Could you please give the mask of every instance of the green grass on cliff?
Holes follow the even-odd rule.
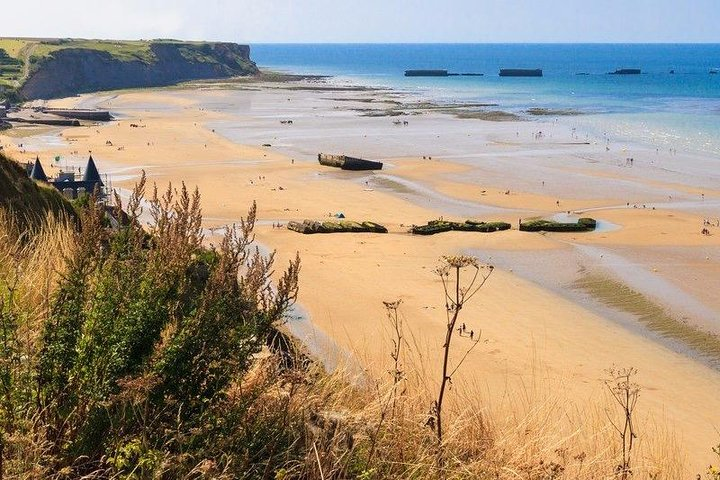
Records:
[[[21,39],[0,38],[0,49],[4,50],[9,56],[18,59],[20,58],[20,51],[32,41]]]
[[[151,62],[155,58],[150,48],[152,41],[125,41],[103,40],[67,39],[22,39],[0,38],[0,49],[5,51],[8,56],[23,62],[27,61],[28,54],[38,59],[44,58],[59,50],[70,48],[80,48],[107,52],[119,60],[128,61],[138,60],[146,62]]]
[[[155,57],[151,49],[152,44],[165,43],[181,44],[185,46],[184,50],[195,60],[202,61],[213,61],[209,49],[212,43],[206,42],[191,42],[172,40],[142,40],[134,41],[71,39],[22,39],[0,38],[0,47],[9,57],[23,62],[27,61],[28,57],[37,61],[47,57],[60,50],[71,48],[76,48],[108,52],[116,59],[123,61],[134,61],[138,60],[147,63],[154,61]]]
[[[113,59],[124,62],[139,61],[149,65],[158,60],[152,49],[152,45],[167,44],[177,45],[179,53],[190,62],[212,64],[222,63],[225,61],[218,58],[214,50],[212,42],[190,42],[166,39],[129,41],[77,39],[8,38],[0,38],[0,97],[11,95],[21,89],[26,80],[38,70],[45,60],[52,57],[56,52],[67,49],[80,49],[104,52],[108,53]],[[238,65],[247,66],[242,59],[237,59]]]
[[[49,185],[34,181],[28,178],[24,167],[0,153],[0,208],[12,214],[20,227],[27,227],[40,222],[50,213],[68,218],[75,218],[75,212],[72,206],[56,189]]]
[[[0,39],[0,87],[13,88],[18,84],[23,73],[23,66],[24,62],[19,58],[19,53],[25,44],[21,41],[16,40]]]
[[[39,43],[33,53],[31,58],[42,59],[59,50],[70,48],[77,48],[107,52],[116,59],[123,61],[134,61],[138,60],[147,63],[151,63],[155,58],[150,48],[152,42],[142,41],[115,41],[93,40],[47,40]]]

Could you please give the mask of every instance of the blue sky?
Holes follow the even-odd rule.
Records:
[[[168,38],[222,40],[251,43],[282,42],[545,42],[720,42],[720,0],[341,0],[27,0],[23,1],[3,1],[1,36],[113,38],[127,39],[146,38]]]

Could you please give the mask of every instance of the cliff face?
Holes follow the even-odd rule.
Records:
[[[36,64],[28,78],[18,92],[26,99],[55,98],[96,91],[129,88],[164,86],[190,80],[220,78],[255,74],[259,70],[251,60],[249,46],[229,43],[205,43],[155,42],[150,45],[151,57],[148,61],[120,59],[106,51],[83,48],[67,48],[56,51]]]

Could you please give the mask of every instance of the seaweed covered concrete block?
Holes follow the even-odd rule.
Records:
[[[574,223],[571,222],[567,223],[541,219],[522,222],[519,227],[520,231],[537,232],[543,231],[548,232],[585,232],[595,230],[597,223],[595,219],[586,217],[580,219]]]
[[[481,232],[486,233],[511,229],[511,224],[504,222],[481,222],[469,220],[462,222],[454,222],[439,220],[433,220],[424,225],[417,226],[413,226],[409,232],[419,235],[431,235],[444,232],[451,231]]]
[[[322,222],[310,220],[305,220],[301,222],[293,221],[288,222],[287,227],[290,230],[305,234],[330,233],[387,233],[387,228],[377,223],[368,221],[358,222],[345,220],[341,221],[326,221]]]

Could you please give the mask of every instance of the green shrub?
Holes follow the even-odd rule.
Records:
[[[299,260],[292,261],[273,289],[269,283],[275,256],[263,257],[252,245],[255,205],[238,228],[230,229],[216,249],[203,246],[199,194],[190,194],[184,186],[177,192],[170,189],[160,198],[155,194],[149,203],[154,222],[148,233],[137,222],[145,181],[133,193],[127,209],[129,221],[114,230],[105,225],[105,208],[92,200],[80,209],[80,224],[63,272],[48,301],[48,315],[37,318],[41,326],[37,350],[20,355],[10,348],[0,349],[0,366],[9,366],[0,377],[5,387],[0,393],[0,428],[37,437],[49,449],[38,468],[76,478],[105,471],[100,477],[150,478],[171,470],[170,478],[183,477],[204,460],[225,461],[225,467],[242,475],[241,457],[227,456],[219,449],[228,443],[223,437],[238,427],[237,418],[249,407],[246,402],[227,406],[228,389],[247,373],[255,357],[296,298]],[[33,315],[34,306],[13,305],[11,312],[0,308],[4,328],[20,328],[9,319]],[[258,430],[240,437],[260,445],[266,440],[258,424]],[[4,450],[10,466],[20,451],[10,446]],[[23,418],[37,418],[31,425],[19,423],[14,412],[23,412]],[[1,288],[0,307],[5,306],[10,290]],[[245,445],[236,455],[244,455],[250,447]]]

